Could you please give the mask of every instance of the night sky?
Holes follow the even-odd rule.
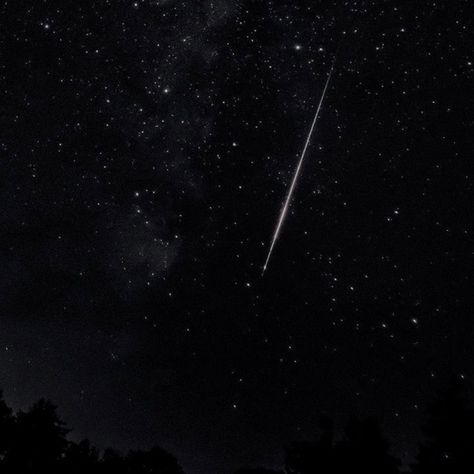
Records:
[[[377,415],[396,453],[408,462],[414,455],[425,404],[455,375],[471,383],[474,372],[474,321],[469,298],[473,290],[473,57],[467,0],[398,1],[116,0],[2,0],[0,4],[0,384],[10,405],[24,409],[40,397],[50,398],[78,437],[88,437],[100,447],[147,448],[156,443],[173,452],[190,474],[226,473],[243,464],[280,465],[284,446],[293,440],[313,438],[320,414],[332,416],[341,427],[351,415]],[[336,51],[336,66],[282,231],[264,277],[261,268]]]

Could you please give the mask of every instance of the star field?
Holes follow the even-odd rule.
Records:
[[[468,2],[336,1],[259,2],[243,0],[4,1],[0,2],[0,152],[3,162],[0,189],[0,386],[13,406],[24,407],[40,396],[52,398],[80,436],[87,436],[100,446],[145,447],[157,443],[177,454],[188,473],[227,472],[243,464],[278,465],[280,448],[294,439],[312,437],[319,415],[326,412],[342,424],[353,413],[378,415],[398,455],[409,462],[421,411],[434,391],[456,374],[471,384],[474,362],[471,307],[473,251],[472,99],[473,61],[469,40]],[[264,278],[260,275],[272,234],[334,57],[335,71],[284,227]]]

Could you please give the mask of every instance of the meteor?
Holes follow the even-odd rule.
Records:
[[[274,249],[275,244],[279,237],[283,224],[285,220],[295,187],[300,174],[301,169],[305,156],[319,116],[326,93],[330,83],[334,68],[334,62],[329,72],[314,118],[308,135],[305,144],[304,148],[295,171],[287,196],[278,221],[263,269],[262,276],[264,275],[267,268]]]

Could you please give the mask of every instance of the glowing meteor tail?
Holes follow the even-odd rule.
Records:
[[[305,145],[297,166],[283,207],[277,224],[262,272],[262,276],[263,276],[267,268],[277,240],[281,231],[292,197],[301,169],[306,153],[320,113],[322,106],[332,75],[334,67],[334,63],[330,70],[313,120],[311,128],[307,137]]]

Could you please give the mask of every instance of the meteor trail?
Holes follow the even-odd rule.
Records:
[[[276,242],[278,238],[288,210],[291,200],[300,172],[307,150],[319,116],[326,93],[331,80],[332,75],[334,68],[334,62],[328,75],[314,118],[302,153],[297,166],[282,210],[272,240],[262,272],[262,276],[263,276],[267,268]]]

